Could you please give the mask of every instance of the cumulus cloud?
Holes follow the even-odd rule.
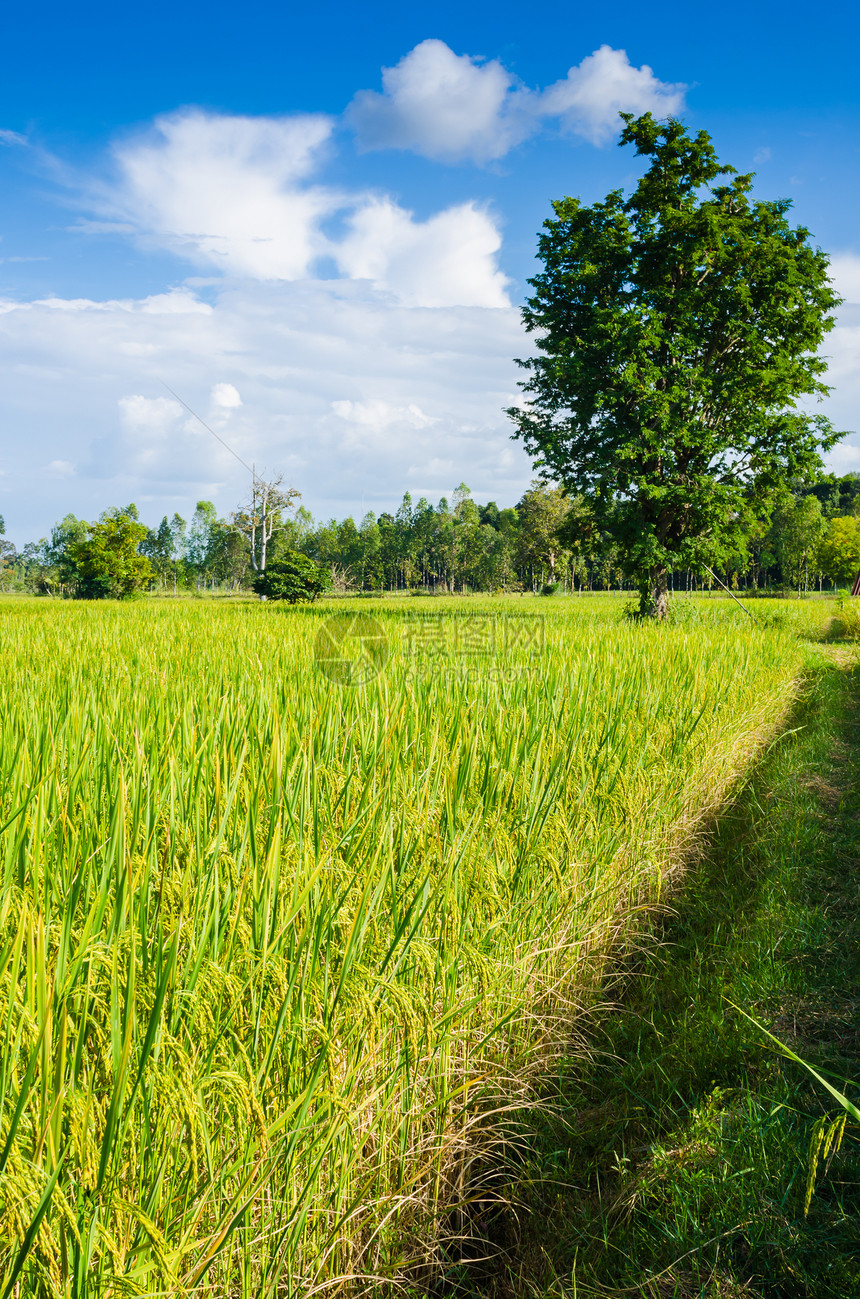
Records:
[[[177,401],[162,396],[150,397],[137,392],[118,398],[116,426],[91,443],[87,473],[94,478],[122,478],[147,483],[151,492],[156,485],[182,485],[195,480],[199,472],[195,463],[202,447],[206,447],[205,432]]]
[[[496,267],[496,257],[502,238],[490,217],[471,203],[452,207],[420,223],[412,214],[387,198],[373,200],[357,210],[350,218],[346,235],[334,251],[338,266],[352,279],[367,279],[378,289],[389,292],[408,305],[430,307],[466,306],[489,307],[509,307],[505,276]]]
[[[112,186],[102,187],[93,199],[106,211],[123,218],[113,232],[133,230],[143,243],[157,244],[197,264],[213,265],[232,277],[291,281],[311,277],[324,257],[348,278],[370,280],[375,287],[412,306],[507,306],[506,280],[495,261],[502,239],[491,216],[470,203],[450,207],[421,222],[389,197],[329,190],[309,181],[333,125],[330,119],[314,116],[278,119],[225,116],[193,110],[158,118],[151,133],[127,141],[117,148],[118,177]],[[163,305],[183,312],[197,307],[175,291]],[[323,233],[324,221],[339,216],[344,234],[336,238]],[[74,310],[74,303],[63,303],[57,309]],[[152,300],[146,310],[162,309]]]
[[[129,433],[139,433],[144,437],[153,437],[164,438],[171,433],[176,422],[184,413],[180,404],[174,400],[162,397],[148,398],[142,395],[136,394],[120,398],[118,405],[121,426]]]
[[[639,115],[649,112],[659,118],[678,115],[684,105],[685,85],[658,81],[648,64],[638,68],[631,64],[625,51],[604,45],[569,70],[566,77],[545,90],[539,100],[540,115],[558,118],[563,130],[583,137],[594,144],[600,144],[617,135],[619,126],[618,114],[623,111]]]
[[[514,502],[533,475],[520,444],[512,442],[504,408],[516,403],[518,371],[511,358],[531,350],[516,309],[452,306],[431,310],[410,308],[375,290],[368,281],[245,282],[224,283],[206,304],[188,289],[140,300],[0,303],[0,351],[4,358],[3,422],[8,434],[0,451],[0,510],[16,545],[44,534],[67,511],[93,519],[107,506],[135,500],[148,522],[177,510],[187,518],[198,498],[210,498],[226,514],[246,495],[247,475],[230,453],[163,390],[162,379],[196,410],[229,423],[228,443],[245,461],[283,471],[316,515],[343,515],[395,507],[404,489],[438,498],[464,479],[478,498]],[[841,429],[854,429],[860,398],[860,308],[841,308],[839,324],[825,341],[834,393],[823,408]],[[832,452],[829,463],[842,471],[858,465],[856,437]],[[241,395],[241,405],[219,405],[214,394],[236,401],[229,389]]]
[[[232,383],[220,382],[214,385],[211,392],[211,401],[213,406],[223,411],[229,411],[237,408],[242,405],[242,399],[236,387]]]
[[[484,62],[472,56],[455,54],[443,41],[432,39],[420,43],[394,67],[382,69],[383,92],[364,90],[355,95],[345,117],[355,131],[360,149],[406,149],[432,159],[448,162],[470,161],[484,163],[504,156],[511,148],[539,130],[543,120],[556,119],[562,129],[600,145],[618,131],[618,112],[653,113],[659,117],[678,114],[684,106],[685,85],[660,82],[648,65],[632,66],[625,51],[604,45],[569,70],[566,77],[541,92],[527,89],[497,60]]]
[[[333,208],[332,196],[323,188],[306,183],[332,130],[332,118],[309,114],[283,118],[222,115],[193,109],[158,117],[149,133],[126,140],[114,149],[119,181],[95,197],[120,223],[120,229],[131,229],[145,241],[157,243],[197,263],[238,275],[292,279],[304,276],[325,245],[319,230],[320,220]]]
[[[467,55],[456,55],[442,40],[430,39],[421,42],[394,67],[382,69],[383,92],[360,90],[347,110],[347,120],[356,131],[360,148],[368,150],[390,148],[407,149],[437,160],[485,162],[502,156],[530,132],[525,93],[516,85],[513,76],[496,60],[485,63]]]
[[[5,303],[0,318],[0,350],[4,357],[4,427],[13,432],[0,452],[0,510],[17,545],[43,533],[68,510],[93,519],[107,506],[135,500],[147,522],[177,510],[187,518],[197,499],[210,498],[226,514],[246,495],[247,475],[235,458],[162,388],[162,380],[216,429],[228,427],[229,446],[245,461],[284,472],[316,515],[355,513],[395,507],[404,490],[445,495],[463,478],[480,499],[516,500],[532,474],[502,411],[514,398],[518,373],[512,358],[527,349],[518,311],[511,307],[410,308],[360,281],[265,282],[249,280],[221,284],[206,304],[188,290],[141,300]],[[43,468],[53,460],[76,464],[76,475],[65,480]]]

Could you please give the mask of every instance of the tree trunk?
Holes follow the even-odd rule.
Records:
[[[655,568],[650,571],[645,580],[639,585],[640,603],[639,616],[661,620],[666,618],[668,611],[667,570],[663,568]]]

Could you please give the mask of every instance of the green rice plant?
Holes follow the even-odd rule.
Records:
[[[837,1101],[843,1112],[834,1118],[827,1114],[823,1115],[814,1126],[808,1160],[804,1215],[808,1214],[815,1189],[819,1163],[825,1163],[839,1151],[848,1119],[860,1123],[860,1110],[842,1091],[835,1087],[817,1070],[744,1010],[730,1003],[765,1036],[774,1044],[782,1055],[800,1065]]]
[[[842,635],[850,639],[860,639],[860,599],[848,597],[840,602],[838,618],[841,625]]]
[[[20,600],[0,605],[0,1007],[4,1038],[0,1083],[0,1295],[190,1294],[281,1296],[433,1273],[435,1244],[468,1228],[473,1202],[494,1195],[489,1155],[506,1109],[535,1102],[534,1077],[576,1028],[614,945],[659,896],[698,824],[724,795],[791,700],[800,656],[795,629],[757,629],[737,611],[716,607],[690,629],[623,625],[613,601],[438,600],[415,616],[407,601],[382,601],[372,614],[387,645],[384,668],[357,686],[343,686],[316,667],[314,644],[336,604],[293,611],[244,602],[75,606]]]

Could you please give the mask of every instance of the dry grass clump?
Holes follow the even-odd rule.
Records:
[[[688,630],[623,626],[607,602],[569,601],[531,607],[532,636],[511,604],[437,601],[416,630],[401,609],[373,612],[389,636],[390,660],[378,677],[355,689],[336,686],[314,667],[313,642],[327,610],[291,611],[254,606],[59,606],[19,601],[0,608],[0,825],[3,831],[0,888],[0,1270],[6,1295],[186,1294],[274,1296],[397,1276],[420,1260],[415,1241],[431,1242],[478,1198],[493,1196],[480,1162],[501,1107],[528,1102],[530,1071],[565,1036],[597,981],[612,938],[658,895],[675,844],[723,794],[790,695],[799,652],[789,629],[758,630],[721,611]],[[475,618],[495,619],[492,645],[476,632]]]

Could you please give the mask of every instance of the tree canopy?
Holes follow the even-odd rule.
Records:
[[[75,567],[78,585],[77,594],[82,598],[127,598],[147,585],[153,572],[150,560],[139,552],[139,547],[147,535],[147,529],[138,519],[136,506],[106,511],[98,522],[87,526],[85,536],[71,542],[68,549],[70,558]]]
[[[625,114],[620,144],[632,144],[651,164],[628,198],[618,189],[590,207],[571,197],[558,200],[538,242],[542,273],[529,281],[534,291],[522,311],[526,330],[536,333],[537,356],[519,362],[530,374],[521,385],[526,401],[508,412],[540,471],[589,503],[597,527],[615,539],[625,571],[638,582],[641,612],[666,613],[666,575],[671,569],[719,563],[731,549],[736,529],[763,508],[788,479],[808,479],[820,466],[819,453],[838,438],[825,418],[797,410],[798,398],[825,395],[825,362],[817,353],[839,301],[828,279],[828,257],[811,243],[808,230],[788,223],[789,200],[756,201],[751,198],[752,177],[720,163],[707,133],[689,136],[681,123]]]

